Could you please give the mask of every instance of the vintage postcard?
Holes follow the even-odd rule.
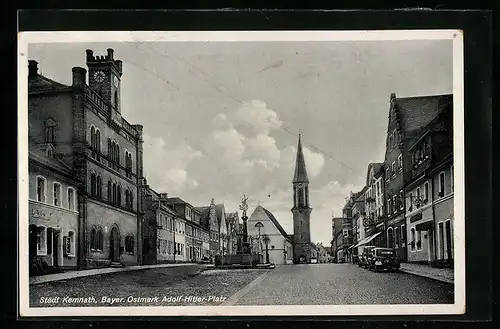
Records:
[[[46,32],[24,32],[19,34],[19,296],[21,316],[337,315],[390,315],[463,314],[465,310],[465,273],[463,35],[457,30],[397,30],[391,31],[362,31]]]

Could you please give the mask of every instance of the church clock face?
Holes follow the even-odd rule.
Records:
[[[113,77],[113,83],[116,89],[118,86],[119,82],[118,77],[114,76]]]
[[[96,82],[103,82],[105,79],[105,73],[102,71],[98,71],[94,72],[94,73],[93,77]]]

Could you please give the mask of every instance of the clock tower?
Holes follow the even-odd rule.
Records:
[[[89,86],[101,96],[105,102],[109,104],[116,112],[121,113],[120,98],[120,82],[122,74],[122,61],[113,59],[114,53],[113,49],[107,49],[107,55],[103,56],[94,56],[92,50],[88,49],[86,51],[86,59],[89,72]]]
[[[309,197],[308,180],[305,161],[302,149],[301,138],[299,133],[298,147],[297,150],[295,171],[292,183],[293,185],[293,208],[291,209],[293,216],[293,225],[294,229],[293,238],[293,257],[294,263],[310,263],[311,255],[310,217],[310,214],[312,210],[309,205]]]

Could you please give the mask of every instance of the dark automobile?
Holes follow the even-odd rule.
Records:
[[[359,261],[358,266],[361,267],[368,268],[368,258],[372,249],[376,247],[374,246],[365,246],[363,250],[363,252],[359,257]]]
[[[396,253],[394,249],[390,248],[373,248],[368,259],[369,269],[375,271],[380,270],[395,271],[399,271],[400,263]]]

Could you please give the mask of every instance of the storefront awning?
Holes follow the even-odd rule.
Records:
[[[415,230],[418,231],[424,231],[433,229],[433,222],[434,221],[430,220],[423,223],[420,223],[415,226]]]
[[[368,237],[364,239],[355,246],[353,247],[361,246],[366,244],[370,242],[379,235],[382,233],[380,232],[379,232],[375,234],[370,236],[371,237]]]

